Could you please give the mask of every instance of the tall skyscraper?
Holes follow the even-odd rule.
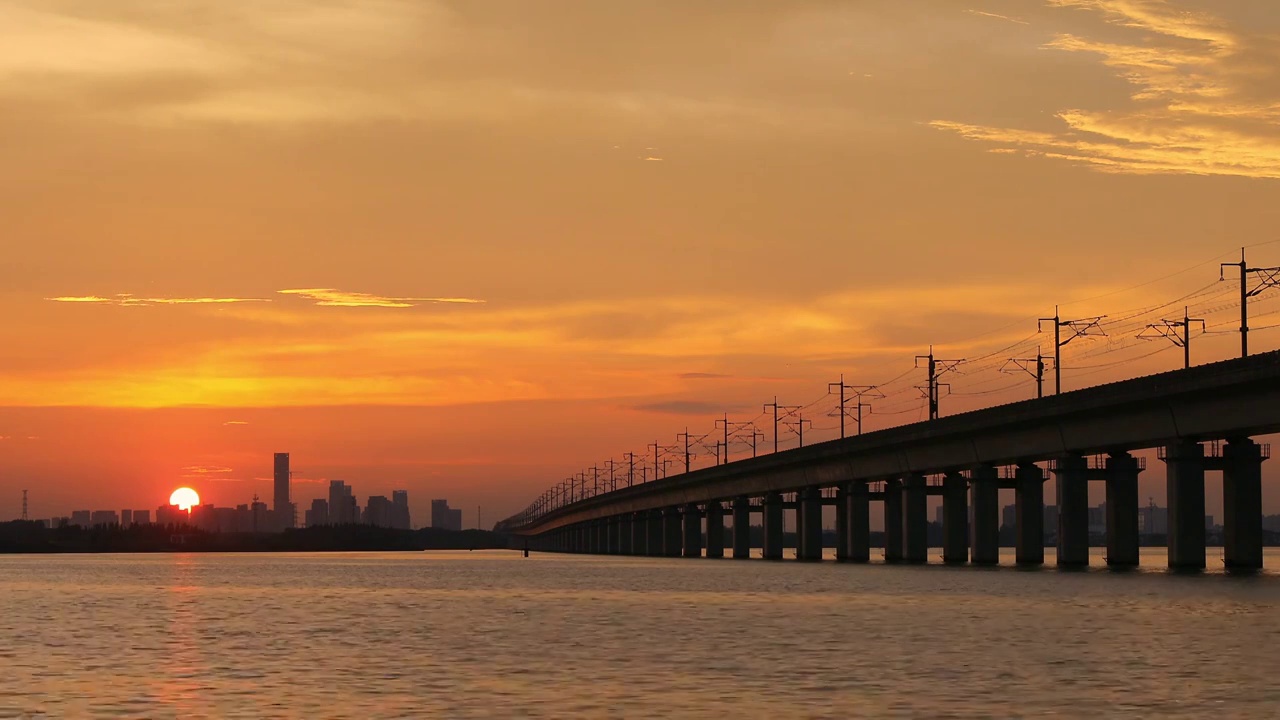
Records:
[[[294,509],[290,497],[290,453],[274,453],[274,489],[272,509],[281,530],[295,527]]]
[[[407,530],[411,529],[411,522],[408,504],[407,490],[394,490],[392,497],[392,519],[391,526],[395,528]]]
[[[457,531],[462,530],[462,509],[451,509],[446,499],[432,499],[431,504],[431,524],[433,528]]]
[[[339,525],[355,523],[359,520],[357,508],[351,487],[341,480],[331,480],[329,489],[328,510],[328,524]]]

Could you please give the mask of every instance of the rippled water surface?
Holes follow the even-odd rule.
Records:
[[[505,553],[51,556],[0,557],[0,717],[711,717],[1052,716],[1279,717],[1280,703],[1280,576],[1171,575],[1158,570],[1165,557],[1161,551],[1143,551],[1148,571],[1131,572],[866,566],[753,561],[602,558]],[[1268,550],[1267,567],[1280,568],[1280,555]]]

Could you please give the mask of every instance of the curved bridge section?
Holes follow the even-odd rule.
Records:
[[[997,491],[1003,487],[1017,490],[1019,561],[1043,561],[1042,523],[1035,520],[1046,469],[1057,477],[1058,564],[1088,563],[1088,481],[1107,482],[1108,562],[1115,565],[1137,564],[1137,476],[1144,468],[1130,452],[1158,447],[1169,476],[1170,565],[1204,567],[1204,472],[1223,471],[1227,564],[1243,567],[1261,567],[1261,464],[1270,451],[1249,438],[1280,431],[1280,352],[1272,352],[921,422],[699,470],[591,497],[540,513],[525,512],[503,522],[499,529],[528,538],[530,546],[554,550],[662,555],[702,555],[702,524],[705,517],[707,555],[723,555],[723,513],[734,513],[733,554],[742,558],[750,512],[763,513],[764,557],[781,557],[782,509],[795,509],[800,559],[821,558],[822,506],[836,505],[837,556],[850,561],[866,559],[867,501],[885,503],[885,560],[924,561],[927,495],[943,496],[945,556],[950,561],[990,562],[998,549]]]

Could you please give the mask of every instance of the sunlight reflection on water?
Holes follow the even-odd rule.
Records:
[[[227,717],[563,716],[802,717],[1089,715],[1274,717],[1280,693],[1273,671],[1280,661],[1280,576],[1177,575],[1163,572],[1163,550],[1143,550],[1144,571],[1127,573],[781,563],[477,553],[52,556],[0,557],[0,716]],[[1267,566],[1280,567],[1280,555],[1269,549]]]

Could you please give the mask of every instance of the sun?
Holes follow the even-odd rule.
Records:
[[[170,504],[178,506],[180,510],[188,511],[193,507],[199,506],[200,501],[199,496],[195,490],[187,487],[181,487],[173,492],[170,497]]]

